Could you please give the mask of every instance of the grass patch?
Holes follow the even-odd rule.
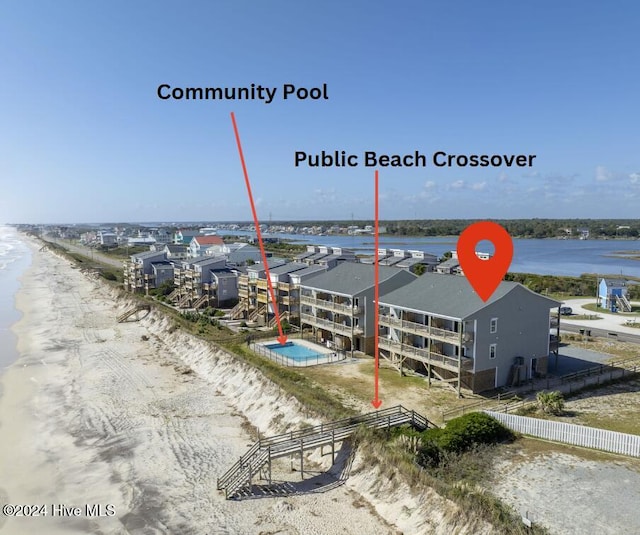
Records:
[[[353,416],[357,412],[345,407],[331,395],[308,378],[292,368],[284,368],[273,362],[257,355],[246,346],[236,342],[219,344],[240,359],[258,370],[266,377],[294,397],[306,408],[319,416],[332,420]]]
[[[601,307],[597,307],[595,303],[589,303],[581,306],[586,309],[596,312],[600,314],[606,314],[625,317],[632,316],[640,316],[640,306],[632,306],[632,312],[630,313],[622,312],[614,313],[607,309]]]
[[[626,411],[617,411],[614,417],[605,415],[583,412],[578,412],[575,417],[581,424],[592,427],[629,434],[640,435],[640,422],[637,411],[631,410]]]

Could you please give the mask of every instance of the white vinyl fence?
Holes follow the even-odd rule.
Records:
[[[549,440],[631,456],[640,457],[640,436],[567,423],[489,411],[483,411],[491,416],[513,431]]]

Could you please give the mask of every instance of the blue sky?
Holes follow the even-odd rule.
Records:
[[[115,1],[106,2],[13,0],[0,5],[0,105],[3,113],[0,134],[0,221],[23,222],[250,220],[251,216],[229,114],[235,111],[261,220],[373,218],[373,169],[362,167],[346,169],[294,168],[294,151],[331,151],[397,153],[446,151],[455,154],[537,154],[534,168],[382,168],[380,176],[380,218],[637,217],[640,198],[640,133],[638,117],[640,61],[637,26],[640,10],[636,2],[543,1],[535,2],[369,2]],[[160,83],[183,87],[245,87],[253,83],[280,88],[287,83],[309,88],[327,83],[329,101],[161,101],[155,94]]]

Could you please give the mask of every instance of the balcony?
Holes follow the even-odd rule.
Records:
[[[435,339],[456,345],[460,345],[460,340],[458,332],[443,329],[409,321],[404,320],[386,315],[380,315],[379,320],[380,325],[391,327],[427,338]]]
[[[444,355],[427,349],[404,344],[385,338],[380,338],[379,343],[379,347],[411,359],[416,360],[452,371],[458,371],[458,357]],[[473,360],[468,358],[462,357],[461,362],[461,369],[468,370],[473,367]]]
[[[318,318],[311,314],[301,313],[300,315],[301,321],[310,325],[322,328],[326,330],[348,336],[355,335],[359,335],[363,334],[363,328],[356,326],[353,327],[333,322],[329,320]]]
[[[340,303],[336,303],[332,301],[318,299],[310,296],[301,295],[300,300],[301,304],[304,304],[343,314],[350,316],[358,315],[362,313],[362,307]]]
[[[258,279],[256,283],[257,288],[262,289],[267,289],[268,287],[268,281],[265,279]]]

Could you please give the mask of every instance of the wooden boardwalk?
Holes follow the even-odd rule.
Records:
[[[252,446],[217,482],[217,489],[224,492],[227,499],[235,497],[240,494],[251,495],[252,482],[261,471],[266,471],[266,479],[271,485],[271,463],[274,459],[299,453],[302,476],[304,473],[303,456],[304,451],[331,445],[332,459],[335,460],[335,444],[349,438],[362,426],[373,429],[387,429],[404,425],[409,425],[416,429],[423,430],[434,426],[423,416],[399,405],[385,410],[369,413],[275,436],[261,439]]]

